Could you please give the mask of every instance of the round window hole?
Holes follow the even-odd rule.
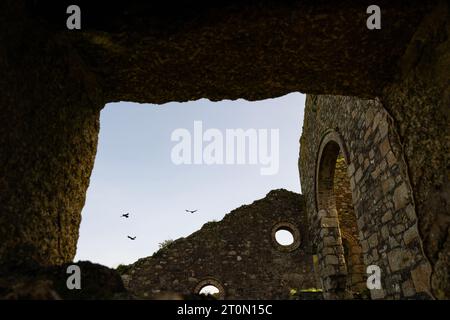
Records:
[[[220,296],[220,291],[216,286],[212,285],[206,285],[200,289],[199,294],[202,295],[208,296],[209,295],[219,299]]]
[[[293,244],[294,242],[294,235],[288,230],[284,229],[280,229],[276,231],[275,235],[275,239],[278,244],[282,246],[289,246]]]

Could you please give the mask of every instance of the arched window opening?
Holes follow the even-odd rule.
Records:
[[[365,267],[363,262],[361,245],[359,239],[359,231],[357,223],[357,218],[353,204],[353,193],[343,141],[336,132],[331,132],[323,140],[318,159],[318,171],[316,177],[316,192],[317,208],[319,215],[324,218],[321,223],[322,235],[322,246],[319,253],[322,258],[322,269],[330,265],[335,266],[336,274],[328,274],[327,277],[335,280],[328,283],[330,291],[345,293],[340,297],[357,298],[369,298],[366,286],[366,280]]]

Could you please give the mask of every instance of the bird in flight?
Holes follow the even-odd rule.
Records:
[[[194,213],[198,211],[199,210],[184,210],[189,213]]]
[[[122,214],[121,217],[128,218],[129,218],[129,213],[125,213],[127,214]]]
[[[126,236],[131,240],[135,240],[136,238],[136,236],[132,237],[130,236]]]

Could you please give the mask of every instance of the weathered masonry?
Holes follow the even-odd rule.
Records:
[[[72,1],[6,0],[0,3],[0,219],[0,271],[20,265],[58,265],[72,261],[75,255],[82,209],[96,153],[100,111],[107,102],[124,101],[160,103],[208,98],[212,100],[245,98],[251,100],[270,98],[297,91],[315,95],[308,98],[309,109],[313,104],[320,110],[326,106],[328,116],[316,111],[317,125],[323,131],[304,130],[311,140],[303,145],[302,176],[303,191],[307,198],[309,219],[315,227],[310,226],[321,260],[324,285],[331,296],[340,294],[344,286],[358,293],[360,261],[359,246],[364,263],[380,263],[386,274],[383,290],[376,297],[422,297],[449,298],[450,212],[449,118],[450,94],[450,14],[448,1],[376,1],[382,12],[382,30],[367,30],[366,9],[372,2],[356,0],[336,1],[283,0],[190,2],[129,0],[116,4],[83,1],[81,7],[84,20],[80,31],[67,31],[65,10]],[[354,224],[348,219],[347,245],[342,246],[342,232],[338,232],[339,206],[330,186],[333,175],[332,161],[341,153],[347,163],[359,238],[354,237]],[[379,105],[373,122],[388,118],[388,140],[383,126],[371,124],[363,117],[364,110],[344,111],[364,103],[356,99],[320,95],[341,95],[367,99],[369,106]],[[354,265],[343,260],[342,256],[353,257]],[[347,115],[339,124],[331,118]],[[350,218],[350,206],[342,214]],[[327,227],[319,221],[327,218]]]
[[[293,299],[293,290],[298,293],[294,295],[302,299],[302,290],[316,289],[318,284],[313,267],[313,258],[309,251],[303,196],[284,190],[273,190],[266,197],[251,204],[242,206],[232,211],[221,221],[207,223],[198,231],[186,238],[178,239],[152,256],[144,258],[129,266],[122,277],[129,292],[143,298],[156,298],[165,294],[175,293],[184,296],[198,294],[202,288],[212,284],[219,290],[218,299]],[[288,230],[293,236],[293,242],[288,245],[279,244],[274,235],[280,230]],[[314,296],[321,297],[320,293]]]
[[[368,265],[378,265],[382,271],[382,290],[371,290],[371,298],[429,298],[431,291],[431,266],[424,253],[422,239],[419,233],[417,212],[403,149],[392,119],[379,101],[333,96],[316,96],[309,95],[307,99],[303,134],[301,141],[300,165],[302,185],[306,199],[312,245],[319,258],[320,275],[327,298],[345,298],[352,287],[361,283],[361,276]],[[332,112],[337,106],[341,112]]]

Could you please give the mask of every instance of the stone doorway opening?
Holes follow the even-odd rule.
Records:
[[[361,244],[359,240],[359,232],[356,215],[353,203],[356,196],[354,185],[350,178],[346,148],[339,134],[331,131],[322,141],[318,159],[316,178],[316,203],[319,214],[320,236],[318,251],[320,274],[325,294],[329,298],[369,298],[369,294],[366,285],[365,265],[363,261]]]
[[[185,237],[200,229],[207,222],[220,221],[225,213],[281,186],[292,191],[300,192],[297,167],[298,157],[298,137],[301,131],[305,94],[293,93],[281,97],[259,101],[232,100],[214,101],[203,99],[181,103],[175,102],[162,105],[142,104],[124,101],[108,104],[101,112],[99,141],[82,220],[75,260],[88,260],[114,268],[120,265],[128,265],[159,251],[159,243]],[[270,164],[250,162],[254,154],[258,158],[263,153],[278,161],[280,170],[279,174],[261,175],[261,169],[268,168]],[[236,135],[233,148],[227,148],[227,131],[232,131],[245,133],[244,140]],[[272,147],[278,139],[272,137],[271,131],[276,129],[280,132],[279,157]],[[177,163],[173,155],[188,154],[190,162]],[[221,154],[217,162],[207,163],[211,154]],[[223,160],[229,152],[234,158],[232,165]],[[261,131],[267,132],[267,139],[258,139]],[[181,145],[186,147],[180,153],[173,152]],[[200,154],[201,161],[195,163],[196,152]],[[173,134],[181,131],[188,134],[181,136]],[[126,212],[130,213],[129,218],[120,217]],[[252,132],[257,134],[257,139],[252,139]],[[138,237],[132,241],[127,235]],[[185,211],[198,209],[193,214]],[[244,158],[244,163],[238,164],[240,158]],[[174,219],[178,221],[175,228],[173,223]],[[109,227],[103,228],[106,220]],[[263,146],[267,147],[264,153]]]

